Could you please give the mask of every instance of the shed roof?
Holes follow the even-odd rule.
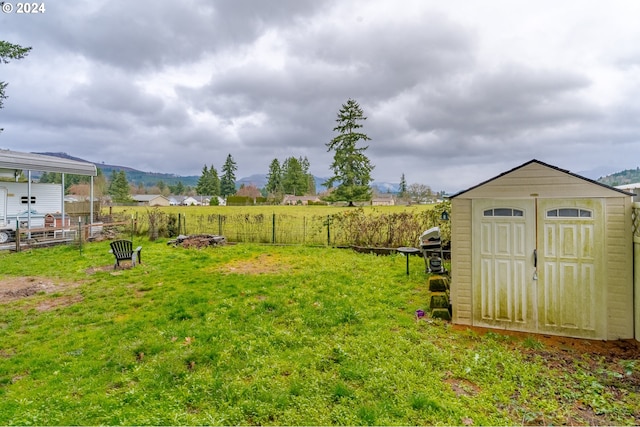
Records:
[[[55,172],[79,175],[93,176],[97,176],[97,171],[96,166],[92,163],[73,160],[39,154],[25,153],[7,150],[0,150],[0,169],[17,170],[27,170],[38,171]]]
[[[533,159],[525,163],[512,169],[502,173],[465,190],[459,192],[449,197],[452,199],[464,194],[502,177],[510,174],[516,171],[532,164],[537,164],[554,170],[598,186],[629,196],[633,196],[635,194],[599,182],[582,176],[560,168],[535,159]]]

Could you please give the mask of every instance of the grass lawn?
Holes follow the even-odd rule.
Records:
[[[107,240],[78,247],[68,246],[0,254],[0,425],[387,425],[640,424],[640,351],[635,342],[604,343],[472,330],[438,320],[415,318],[415,309],[427,309],[429,298],[422,258],[410,258],[410,275],[406,275],[404,256],[374,256],[341,249],[288,246],[233,245],[199,250],[168,246],[165,239],[153,242],[136,239],[134,245],[142,244],[142,265],[115,271]]]

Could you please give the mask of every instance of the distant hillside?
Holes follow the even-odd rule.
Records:
[[[640,167],[635,169],[630,169],[626,170],[602,177],[597,180],[599,182],[611,186],[615,186],[636,183],[640,182]]]
[[[199,176],[181,176],[174,174],[150,172],[145,172],[129,167],[125,166],[91,162],[91,161],[71,156],[66,153],[40,152],[42,153],[34,153],[78,161],[93,163],[97,168],[101,169],[102,173],[108,178],[114,170],[117,171],[124,170],[129,182],[135,185],[152,186],[161,181],[168,185],[175,185],[179,181],[186,186],[196,187]]]
[[[92,162],[87,160],[72,156],[66,153],[56,152],[40,152],[35,154],[39,154],[62,158],[77,161],[92,163],[102,171],[103,175],[109,177],[113,171],[124,170],[128,181],[136,186],[141,184],[146,187],[153,186],[161,180],[168,185],[175,185],[179,181],[186,186],[195,187],[200,176],[182,176],[174,174],[150,172],[145,172],[126,166],[114,165]],[[263,188],[267,182],[267,174],[254,174],[247,177],[240,178],[236,182],[236,186],[247,185],[254,185],[258,188]],[[375,188],[381,193],[397,193],[399,184],[395,183],[381,182],[373,182],[371,186]],[[321,184],[329,178],[314,176],[316,184],[316,190],[319,192],[326,190]],[[38,174],[33,177],[38,178]]]

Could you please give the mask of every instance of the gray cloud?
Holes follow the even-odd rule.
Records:
[[[364,130],[372,138],[367,152],[375,166],[375,179],[396,182],[404,172],[409,182],[422,182],[438,189],[458,190],[494,176],[534,157],[575,171],[595,169],[605,164],[616,170],[637,166],[640,104],[639,52],[636,44],[640,31],[630,18],[636,10],[630,4],[628,14],[604,8],[583,8],[578,1],[564,2],[556,17],[543,5],[526,4],[524,13],[515,5],[492,1],[480,8],[461,2],[409,1],[399,5],[387,0],[342,2],[330,1],[217,1],[193,0],[177,3],[73,0],[48,4],[46,14],[38,16],[1,15],[4,40],[34,47],[28,58],[0,66],[10,96],[0,114],[0,147],[26,151],[61,151],[90,160],[119,163],[149,171],[199,174],[203,164],[221,166],[229,152],[237,160],[239,176],[266,172],[272,158],[308,156],[313,174],[328,176],[331,157],[324,146],[332,137],[337,111],[348,98],[356,98],[368,118]],[[593,33],[583,22],[598,23]],[[146,150],[127,150],[134,145]]]

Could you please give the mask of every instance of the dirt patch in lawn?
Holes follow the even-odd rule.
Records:
[[[9,278],[0,279],[0,304],[26,298],[43,293],[48,294],[76,287],[81,283],[72,283],[55,281],[49,278],[41,277],[11,277]],[[79,297],[60,297],[58,303],[53,300],[48,302],[48,307],[39,307],[39,309],[46,310],[57,306],[66,305],[73,303],[69,298],[74,299]],[[66,300],[66,304],[62,300]]]
[[[221,267],[220,271],[227,273],[246,274],[277,274],[287,272],[291,270],[291,266],[285,261],[278,256],[267,254],[261,254],[263,255],[247,260],[239,260],[230,262]]]
[[[634,359],[640,359],[640,342],[633,340],[613,340],[609,341],[582,339],[559,336],[536,334],[521,332],[475,327],[460,325],[452,325],[452,329],[460,331],[470,330],[480,335],[484,335],[490,333],[511,337],[516,341],[523,342],[528,339],[531,344],[537,342],[542,345],[540,349],[532,348],[528,350],[544,355],[548,352],[558,352],[568,354],[572,353],[577,354],[589,354],[600,355],[605,357],[623,359],[627,360]]]

